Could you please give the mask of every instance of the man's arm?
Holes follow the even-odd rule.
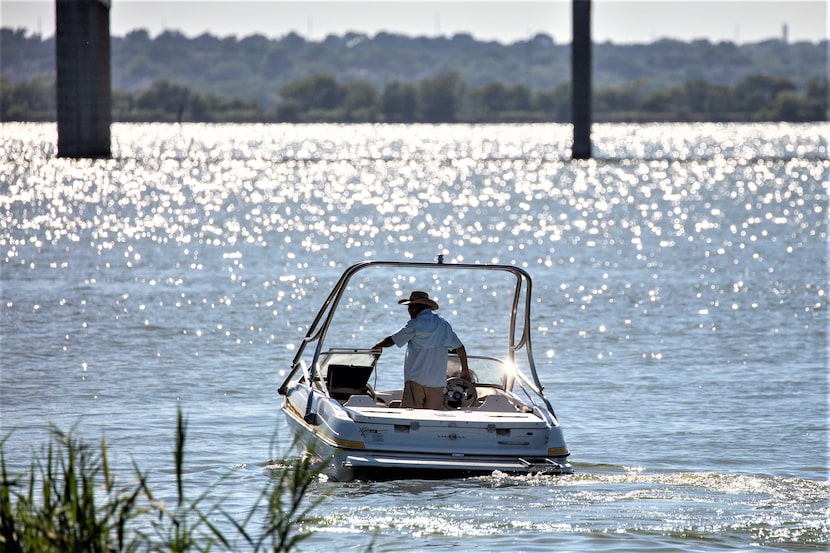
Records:
[[[461,378],[471,381],[471,377],[468,366],[468,362],[465,347],[462,345],[454,350],[458,356],[461,366],[461,372],[460,374]]]
[[[371,348],[373,349],[380,349],[393,346],[395,344],[391,336],[387,336],[387,337],[380,341]]]

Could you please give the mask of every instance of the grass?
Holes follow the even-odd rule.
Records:
[[[102,439],[98,447],[92,447],[75,437],[74,431],[64,432],[53,426],[49,444],[41,455],[34,456],[29,475],[21,476],[8,474],[5,457],[5,437],[0,443],[0,552],[73,553],[164,551],[178,553],[236,549],[241,539],[247,552],[287,552],[297,550],[298,545],[311,534],[300,529],[322,498],[309,496],[310,488],[320,475],[320,470],[306,455],[286,461],[273,476],[242,520],[237,520],[222,508],[222,499],[214,500],[211,488],[193,498],[188,497],[183,478],[187,421],[178,411],[174,455],[177,495],[174,506],[168,507],[165,501],[156,497],[148,485],[146,474],[133,464],[135,479],[127,484],[118,484],[109,466],[106,441]],[[233,535],[229,535],[211,521],[226,519]]]

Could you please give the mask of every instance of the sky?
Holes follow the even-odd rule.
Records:
[[[542,33],[552,36],[557,43],[569,42],[571,38],[571,0],[526,1],[458,0],[447,2],[412,0],[266,0],[111,0],[110,24],[112,36],[123,36],[136,29],[146,29],[153,37],[166,30],[178,31],[191,38],[206,33],[221,37],[234,36],[240,39],[255,34],[277,39],[293,31],[309,40],[321,40],[331,34],[341,36],[349,31],[373,36],[382,31],[410,36],[449,36],[467,32],[479,40],[493,40],[508,44]],[[741,44],[786,37],[791,42],[801,41],[818,42],[828,38],[828,0],[592,0],[592,35],[594,42],[647,43],[666,38],[688,41],[706,39],[712,42],[729,41]],[[54,2],[41,0],[0,0],[0,25],[47,37],[55,34]]]

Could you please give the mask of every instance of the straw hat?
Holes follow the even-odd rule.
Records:
[[[422,304],[428,306],[432,310],[437,310],[439,307],[437,303],[434,300],[430,299],[427,293],[422,291],[413,291],[408,299],[403,299],[398,301],[398,303],[403,305],[416,304]]]

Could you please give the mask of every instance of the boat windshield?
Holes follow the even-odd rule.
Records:
[[[379,352],[371,350],[361,350],[346,349],[342,350],[330,350],[321,354],[318,370],[319,377],[328,382],[334,378],[335,371],[338,379],[345,378],[358,381],[365,385],[372,373],[378,361]],[[481,356],[468,356],[468,363],[473,381],[478,386],[487,386],[505,389],[512,374],[508,369],[508,364],[497,358]],[[457,355],[451,353],[448,358],[447,373],[447,378],[459,376],[461,369],[460,362]],[[351,387],[360,387],[356,385]]]
[[[473,382],[478,386],[488,386],[506,389],[510,373],[508,370],[508,364],[501,360],[493,357],[473,356],[468,356],[468,364]],[[461,369],[460,362],[457,356],[453,354],[448,359],[447,378],[459,376]]]

